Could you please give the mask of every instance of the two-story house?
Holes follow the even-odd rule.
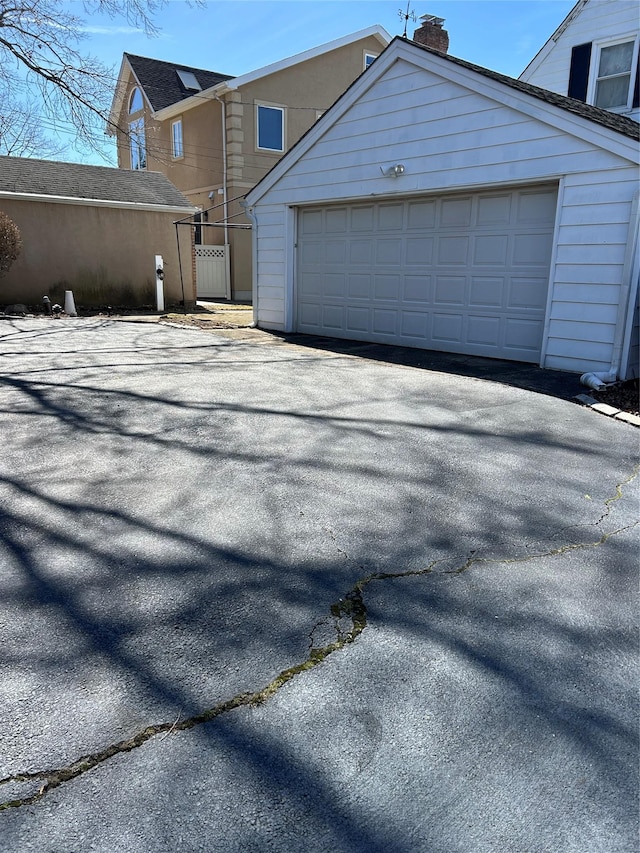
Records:
[[[116,136],[118,165],[122,169],[162,171],[201,212],[202,227],[194,227],[199,296],[251,299],[251,232],[238,226],[247,223],[238,201],[259,181],[371,63],[391,40],[385,29],[376,25],[238,77],[124,53],[111,110],[109,132]],[[210,255],[220,255],[212,261],[224,274],[210,273]]]
[[[640,121],[639,51],[640,9],[636,0],[579,0],[568,15],[520,75],[520,80],[619,114]]]

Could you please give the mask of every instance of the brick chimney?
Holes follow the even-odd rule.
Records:
[[[446,54],[449,46],[449,36],[447,31],[443,29],[444,19],[431,15],[424,15],[419,18],[422,23],[421,27],[414,32],[413,41],[439,52]]]

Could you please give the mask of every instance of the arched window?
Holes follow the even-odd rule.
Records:
[[[137,112],[143,109],[143,99],[140,90],[136,87],[132,92],[130,97],[129,106],[129,114]]]

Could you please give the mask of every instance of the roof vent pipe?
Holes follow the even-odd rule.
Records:
[[[424,15],[419,18],[422,23],[421,27],[414,32],[413,41],[445,55],[448,51],[449,43],[449,36],[447,31],[443,29],[444,19],[431,15]]]

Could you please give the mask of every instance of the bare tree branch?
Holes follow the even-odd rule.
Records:
[[[32,95],[38,93],[43,115],[50,120],[70,124],[75,128],[77,141],[94,149],[103,147],[99,141],[109,120],[109,109],[114,89],[115,69],[104,64],[84,49],[87,36],[86,18],[68,12],[68,6],[60,0],[0,0],[0,91],[8,92],[11,97],[0,100],[0,150],[36,153],[33,119],[37,112]],[[99,13],[114,18],[120,18],[152,35],[158,33],[153,18],[168,0],[87,0],[82,5],[86,16]],[[21,119],[16,111],[20,103],[19,93],[26,93]],[[22,127],[26,141],[21,145],[18,132]]]

